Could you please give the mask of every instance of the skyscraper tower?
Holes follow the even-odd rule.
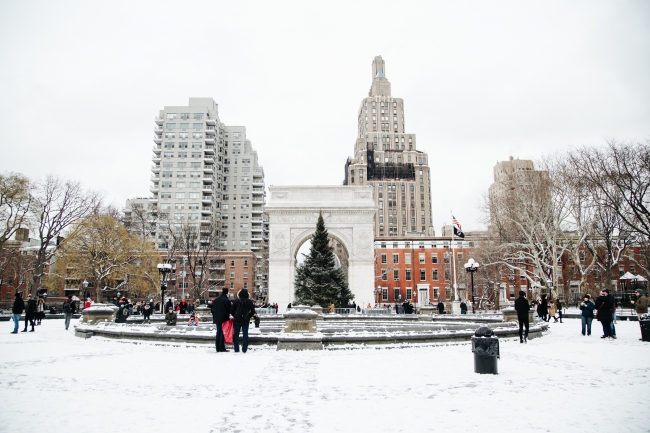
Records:
[[[381,56],[376,56],[372,64],[372,82],[368,97],[362,101],[358,111],[358,132],[353,157],[348,158],[345,167],[345,185],[373,185],[378,208],[375,223],[375,237],[434,235],[431,217],[430,175],[427,153],[417,150],[415,134],[405,133],[404,104],[403,99],[392,97],[390,83],[386,77],[385,63]]]

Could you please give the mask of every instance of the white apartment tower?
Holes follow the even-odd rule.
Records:
[[[263,167],[259,166],[257,154],[246,137],[246,128],[242,126],[226,126],[219,119],[218,106],[212,98],[190,98],[188,106],[165,106],[155,119],[155,126],[152,186],[151,210],[159,225],[187,223],[205,233],[210,226],[217,226],[218,246],[221,251],[264,251],[264,244],[268,239],[268,231],[263,219],[265,191]],[[158,249],[164,250],[168,248],[167,240],[160,227],[152,233]]]
[[[358,133],[353,157],[347,158],[344,185],[373,185],[378,208],[375,224],[375,237],[434,235],[431,217],[430,173],[427,153],[417,150],[415,134],[405,133],[404,101],[400,98],[394,98],[391,94],[391,84],[386,78],[385,63],[381,56],[376,56],[372,64],[372,82],[368,97],[362,101],[358,111]]]

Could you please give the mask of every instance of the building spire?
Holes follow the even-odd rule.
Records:
[[[391,89],[390,82],[386,79],[385,72],[385,63],[381,56],[376,56],[373,61],[372,66],[373,81],[369,93],[369,97],[378,96],[382,96],[391,97]]]
[[[372,68],[372,76],[373,80],[376,78],[385,78],[385,63],[381,56],[376,56],[373,61]]]

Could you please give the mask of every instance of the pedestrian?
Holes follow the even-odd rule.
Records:
[[[249,297],[248,289],[241,289],[238,294],[238,299],[233,302],[231,309],[231,314],[234,318],[234,330],[233,343],[235,352],[239,352],[239,333],[241,328],[243,335],[242,353],[246,353],[248,348],[248,331],[251,317],[256,316],[255,308]]]
[[[437,305],[438,314],[444,314],[445,310],[445,306],[441,299],[439,299],[439,301]]]
[[[187,304],[186,298],[182,298],[182,299],[179,305],[180,314],[186,314],[187,312],[188,302]]]
[[[12,308],[12,318],[14,322],[14,330],[10,333],[16,334],[18,333],[20,317],[25,309],[25,305],[20,292],[15,292],[15,299]]]
[[[540,303],[538,311],[538,316],[542,318],[542,320],[548,322],[550,321],[550,317],[548,317],[548,301],[546,298],[546,294],[542,294]]]
[[[395,314],[399,314],[399,308],[397,303],[396,302],[394,307],[395,309]]]
[[[177,316],[173,308],[169,308],[168,311],[165,316],[166,324],[166,325],[171,326],[176,326],[177,320]]]
[[[225,346],[225,343],[223,329],[223,323],[229,320],[231,307],[231,303],[228,297],[228,293],[229,289],[224,287],[220,296],[215,299],[213,306],[215,310],[213,314],[215,316],[217,329],[215,341],[217,352],[230,352]]]
[[[552,317],[554,319],[554,323],[557,323],[558,321],[556,316],[557,312],[557,308],[554,300],[552,298],[549,302],[549,314],[548,319],[549,323]]]
[[[519,291],[519,297],[515,300],[514,307],[516,311],[519,325],[519,331],[520,343],[527,343],[527,340],[529,332],[529,313],[530,307],[527,299],[526,298],[526,291]],[[525,334],[523,331],[525,327]]]
[[[87,298],[85,303],[84,305],[84,309],[90,308],[91,304],[92,306],[91,298]]]
[[[595,304],[596,316],[597,320],[600,321],[603,329],[603,334],[600,338],[607,339],[613,339],[611,336],[612,308],[612,303],[610,298],[608,289],[604,289],[600,292],[600,296],[596,300]]]
[[[143,320],[143,324],[145,323],[149,323],[150,325],[151,321],[150,318],[152,313],[152,309],[150,305],[145,303],[142,309]]]
[[[335,311],[335,307],[334,303],[330,303],[329,306],[329,313],[333,314]]]
[[[128,305],[127,307],[126,302],[121,302],[118,311],[116,318],[116,322],[119,323],[126,323],[126,320],[129,314]]]
[[[75,312],[76,308],[76,305],[72,298],[72,295],[68,295],[68,299],[63,303],[62,309],[64,314],[65,320],[65,329],[68,330],[72,316]]]
[[[556,306],[557,304],[557,315],[558,315],[560,319],[560,323],[564,323],[562,321],[562,301],[559,300],[559,298],[555,304]]]
[[[461,300],[460,306],[461,314],[467,314],[468,309],[467,305],[464,300],[462,302]]]
[[[610,294],[607,296],[609,297],[611,302],[612,302],[612,321],[610,322],[611,330],[611,338],[616,339],[617,339],[616,332],[615,323],[616,325],[616,316],[617,302],[614,296]]]
[[[640,289],[636,289],[636,299],[631,302],[635,305],[635,309],[638,319],[641,320],[641,315],[648,313],[648,298],[644,295]]]
[[[25,324],[25,328],[22,332],[27,332],[28,322],[31,326],[31,330],[28,332],[34,332],[35,320],[36,315],[37,311],[37,305],[36,301],[33,297],[32,294],[28,294],[28,299],[26,308],[25,313],[25,318],[24,320]]]
[[[279,307],[277,303],[274,303],[275,314],[277,314],[279,309]]]
[[[171,308],[173,309],[174,306],[171,298],[170,297],[165,305],[165,310],[167,311]]]
[[[594,315],[594,311],[595,307],[594,303],[590,301],[591,296],[587,293],[579,307],[581,311],[582,330],[581,331],[583,336],[585,336],[585,330],[587,336],[591,336],[591,327]]]
[[[44,298],[39,296],[37,300],[37,313],[36,317],[37,321],[36,325],[41,325],[41,322],[44,317]]]
[[[190,314],[194,313],[194,307],[193,303],[189,303],[188,302],[186,311],[189,315]]]
[[[287,306],[287,310],[290,310],[292,308],[292,304],[290,302]]]

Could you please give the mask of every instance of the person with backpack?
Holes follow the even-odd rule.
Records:
[[[22,332],[27,332],[28,322],[31,326],[31,330],[28,332],[34,332],[35,323],[35,319],[37,311],[37,305],[36,301],[33,297],[32,294],[28,294],[28,299],[27,306],[25,312],[25,328]]]
[[[14,322],[14,330],[10,333],[15,334],[19,333],[18,332],[20,317],[24,311],[25,305],[20,292],[16,292],[15,296],[15,300],[12,307],[12,318]]]
[[[246,354],[248,347],[248,331],[251,317],[256,316],[256,314],[253,302],[249,298],[249,294],[247,289],[241,289],[238,294],[238,299],[234,301],[231,309],[231,313],[234,318],[234,332],[233,343],[235,352],[239,352],[239,333],[242,329],[243,337],[242,352]]]
[[[69,295],[67,300],[63,303],[62,309],[65,317],[65,329],[68,330],[72,316],[74,313],[76,309],[76,305],[74,301],[72,299],[72,295]]]

